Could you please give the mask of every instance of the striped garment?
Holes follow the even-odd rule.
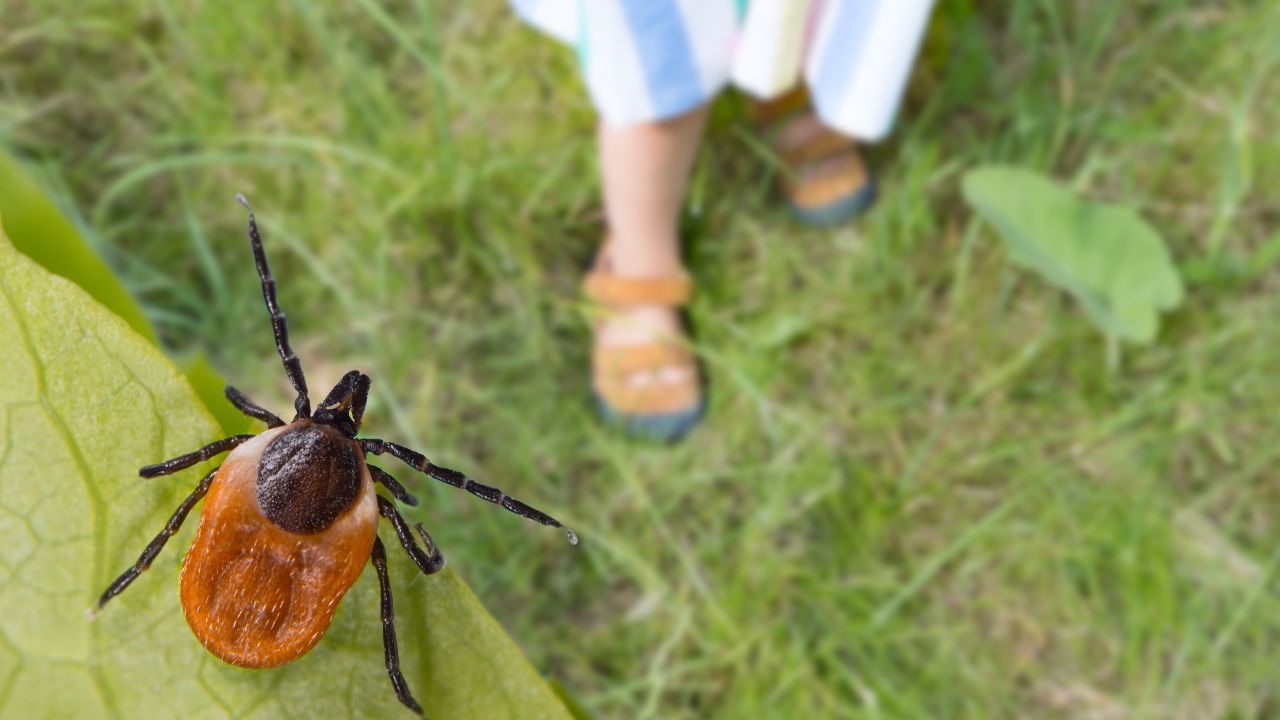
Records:
[[[889,131],[928,17],[933,0],[511,0],[517,12],[528,22],[575,47],[592,99],[607,124],[619,126],[674,117],[707,102],[730,82],[763,100],[792,88],[803,76],[823,122],[863,140],[877,140]]]

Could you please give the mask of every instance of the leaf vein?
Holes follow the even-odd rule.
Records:
[[[23,347],[30,360],[35,373],[37,390],[41,398],[40,402],[75,463],[91,502],[91,519],[94,529],[95,544],[94,553],[94,578],[101,577],[105,561],[105,524],[102,500],[92,481],[92,473],[65,421],[48,400],[45,391],[47,384],[44,365],[31,338],[30,330],[23,315],[14,299],[6,277],[0,274],[0,291],[14,318]],[[99,665],[95,664],[89,670],[109,710],[114,717],[121,717],[115,698]],[[98,625],[93,623],[90,636],[96,649],[100,644]]]

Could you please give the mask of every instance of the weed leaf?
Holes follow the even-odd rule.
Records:
[[[1106,334],[1144,344],[1153,341],[1158,332],[1159,312],[1174,309],[1183,299],[1183,285],[1161,236],[1130,208],[1078,200],[1070,191],[1036,173],[1014,168],[987,166],[968,171],[963,182],[964,197],[999,233],[1015,262],[1035,271],[1076,298],[1096,324]]]

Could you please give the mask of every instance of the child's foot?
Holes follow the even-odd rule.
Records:
[[[830,227],[844,223],[865,211],[875,200],[875,183],[868,173],[854,141],[828,128],[811,112],[792,119],[782,128],[775,140],[775,146],[786,164],[787,175],[784,179],[784,191],[794,216],[803,223],[817,227]]]
[[[626,276],[625,269],[611,266],[606,245],[584,283],[585,293],[604,311],[595,326],[592,366],[592,387],[600,413],[607,421],[620,425],[630,434],[669,442],[680,438],[695,426],[703,414],[704,398],[696,360],[690,351],[678,308],[687,302],[693,286],[683,270],[664,278],[639,278]]]
[[[804,224],[820,227],[829,227],[841,224],[862,213],[874,202],[876,191],[874,179],[867,171],[854,140],[824,125],[809,106],[807,94],[799,89],[779,99],[757,105],[757,115],[761,123],[775,127],[771,143],[785,165],[784,191],[793,215]]]

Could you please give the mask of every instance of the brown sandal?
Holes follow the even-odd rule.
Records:
[[[817,227],[830,227],[840,224],[865,211],[875,201],[876,183],[863,162],[854,140],[823,125],[813,113],[807,91],[802,86],[774,100],[755,104],[756,121],[772,135],[771,143],[785,166],[784,191],[793,214],[800,222]]]
[[[601,415],[609,422],[620,425],[630,434],[666,441],[679,439],[697,424],[704,411],[704,394],[696,359],[684,337],[656,337],[649,342],[611,346],[594,345],[592,360],[592,389]],[[686,305],[692,293],[692,281],[686,273],[659,279],[630,278],[613,274],[606,262],[607,244],[597,257],[595,265],[584,279],[584,294],[606,313],[640,305],[656,305],[677,308]],[[667,369],[684,370],[678,380],[658,380],[655,376]],[[654,379],[647,383],[639,381],[646,376]]]

